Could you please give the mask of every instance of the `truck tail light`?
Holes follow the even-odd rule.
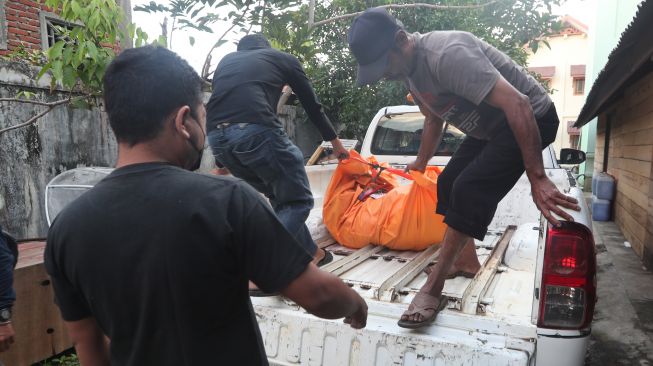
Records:
[[[584,225],[572,222],[564,222],[560,228],[549,225],[546,245],[544,255],[538,326],[543,328],[564,329],[582,329],[588,327],[592,321],[596,296],[596,257],[593,237],[591,231]]]

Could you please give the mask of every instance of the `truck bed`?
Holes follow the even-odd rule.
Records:
[[[502,232],[496,232],[475,243],[482,267],[475,279],[457,278],[445,281],[444,293],[450,297],[448,308],[441,313],[433,324],[418,330],[410,330],[397,327],[396,322],[426,279],[423,267],[438,260],[438,245],[420,252],[399,252],[372,245],[356,250],[349,249],[323,237],[319,245],[334,254],[334,261],[321,269],[335,273],[367,300],[369,308],[368,328],[357,331],[341,325],[339,321],[322,320],[312,316],[288,300],[281,297],[252,298],[270,363],[280,365],[298,364],[305,365],[420,365],[481,364],[526,365],[534,349],[535,327],[530,321],[534,275],[524,271],[516,271],[501,265],[509,240],[523,234],[526,228],[537,235],[532,226],[520,228],[510,227]],[[507,294],[498,302],[492,298],[499,292]],[[318,212],[314,212],[312,220],[319,220]]]

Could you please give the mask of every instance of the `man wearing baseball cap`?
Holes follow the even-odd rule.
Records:
[[[438,179],[438,201],[436,212],[444,216],[448,228],[440,250],[439,261],[432,269],[426,282],[399,321],[400,327],[417,328],[429,324],[447,304],[447,298],[441,294],[445,279],[460,275],[472,278],[480,267],[475,251],[474,239],[483,240],[499,202],[510,190],[525,170],[529,179],[535,204],[551,224],[560,225],[554,214],[569,222],[574,219],[560,207],[579,210],[576,200],[561,193],[544,173],[541,150],[555,140],[559,122],[554,105],[542,86],[523,69],[505,54],[469,33],[457,31],[435,31],[425,34],[409,33],[383,8],[373,8],[365,11],[354,20],[348,34],[349,46],[358,63],[357,85],[373,84],[382,78],[404,82],[425,116],[421,143],[416,160],[407,166],[407,170],[424,171],[429,160],[435,153],[445,120],[465,133],[466,137]]]

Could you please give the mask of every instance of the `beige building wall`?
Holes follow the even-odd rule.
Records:
[[[570,135],[568,131],[568,123],[575,120],[579,114],[585,100],[586,94],[589,90],[586,86],[582,94],[574,94],[574,78],[571,70],[573,65],[586,65],[589,58],[589,45],[586,32],[581,34],[567,34],[554,36],[548,39],[550,49],[542,43],[536,53],[529,52],[528,65],[529,69],[543,67],[555,67],[554,75],[549,79],[550,88],[554,91],[551,97],[556,107],[560,121],[557,137],[553,145],[557,153],[563,148],[569,148],[575,138],[579,141],[580,135]]]

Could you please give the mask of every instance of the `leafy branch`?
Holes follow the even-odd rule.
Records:
[[[498,1],[494,0],[483,4],[465,5],[439,5],[423,3],[399,4],[391,4],[378,6],[379,8],[392,9],[400,9],[423,8],[438,10],[466,10],[482,8],[493,4]],[[313,23],[311,22],[310,17],[314,16],[314,10],[315,2],[311,1],[311,8],[309,8],[309,27],[311,28],[316,27],[341,20],[355,17],[363,13],[363,11],[340,15],[323,20]]]
[[[46,102],[13,98],[0,98],[0,102],[7,102],[28,103],[36,105],[48,107],[46,109],[36,114],[26,121],[13,126],[7,127],[3,129],[0,129],[0,135],[10,131],[28,126],[36,123],[39,119],[47,114],[56,107],[64,104],[68,104],[71,102],[71,98],[68,98],[51,102]]]

